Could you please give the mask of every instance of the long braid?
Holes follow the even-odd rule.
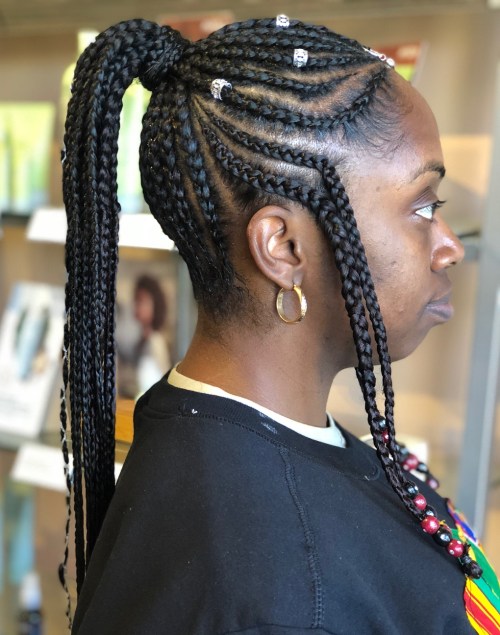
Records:
[[[390,358],[388,350],[387,337],[373,283],[369,270],[366,256],[357,227],[353,211],[344,188],[333,166],[328,166],[323,173],[324,182],[330,185],[330,196],[336,203],[338,209],[343,211],[342,215],[343,219],[348,225],[348,233],[355,255],[356,268],[360,277],[364,298],[370,317],[376,343],[378,356],[381,367],[385,405],[384,421],[388,424],[389,440],[385,439],[379,426],[380,418],[369,419],[370,428],[376,449],[389,481],[409,511],[420,521],[421,513],[415,506],[412,498],[408,493],[408,482],[400,465],[399,447],[395,440],[394,417],[394,394],[392,386],[392,378]],[[357,368],[357,374],[358,380],[362,388],[366,380],[367,371]],[[387,446],[391,454],[389,462],[384,451]],[[373,370],[368,370],[368,374],[371,382]]]
[[[398,453],[395,441],[394,416],[394,394],[392,386],[392,376],[390,355],[388,351],[387,336],[373,282],[369,270],[365,252],[357,226],[354,214],[344,187],[334,166],[327,165],[322,173],[324,182],[328,188],[331,198],[336,201],[337,207],[341,210],[344,221],[348,226],[348,234],[354,251],[356,264],[363,290],[363,294],[372,324],[381,370],[385,400],[385,419],[389,426],[389,445],[393,458],[398,462]],[[377,450],[383,441],[379,430],[374,439]]]

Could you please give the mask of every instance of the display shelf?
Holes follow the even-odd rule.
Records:
[[[31,216],[30,214],[23,214],[15,213],[7,210],[0,212],[0,226],[3,225],[15,227],[23,227],[27,226],[30,220]]]
[[[120,218],[119,239],[119,246],[164,250],[171,251],[175,249],[173,241],[163,234],[157,222],[151,214],[147,213],[139,214],[122,214]],[[31,241],[61,244],[65,243],[67,227],[65,210],[61,208],[41,208],[34,211],[27,228],[27,239]]]

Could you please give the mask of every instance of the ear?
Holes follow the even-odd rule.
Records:
[[[301,285],[307,261],[307,250],[305,246],[305,213],[291,211],[280,206],[270,205],[259,209],[249,221],[246,232],[250,252],[257,267],[264,276],[280,287],[291,290],[294,284]]]

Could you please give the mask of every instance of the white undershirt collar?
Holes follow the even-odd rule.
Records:
[[[175,387],[201,393],[224,397],[241,403],[261,412],[275,421],[300,434],[307,437],[320,442],[339,447],[345,447],[345,440],[340,430],[329,413],[326,413],[328,424],[326,427],[322,428],[303,423],[289,418],[264,407],[257,403],[242,397],[229,393],[218,387],[184,376],[174,367],[170,372],[168,376],[168,383]]]

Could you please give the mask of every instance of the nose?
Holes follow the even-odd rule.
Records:
[[[431,263],[431,269],[434,271],[439,271],[460,263],[464,257],[464,248],[462,243],[446,222],[442,218],[438,213],[434,217],[434,221],[433,225],[435,237],[433,248]]]

